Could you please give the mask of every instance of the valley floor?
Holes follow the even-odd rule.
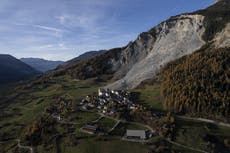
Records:
[[[91,111],[84,111],[78,106],[71,102],[79,103],[86,96],[97,92],[98,88],[106,84],[103,82],[98,82],[93,79],[82,81],[73,80],[68,77],[53,78],[52,81],[44,83],[38,82],[30,86],[20,86],[15,89],[14,93],[6,96],[2,96],[0,106],[1,110],[0,131],[0,153],[22,152],[45,153],[55,152],[60,153],[118,153],[129,153],[169,152],[194,153],[199,152],[204,153],[212,151],[217,152],[226,153],[230,152],[228,141],[230,137],[230,129],[228,124],[217,123],[213,123],[208,120],[194,119],[178,116],[169,116],[163,110],[161,105],[159,85],[147,86],[141,89],[135,89],[133,92],[138,103],[150,109],[142,112],[138,115],[146,120],[146,124],[137,117],[135,117],[132,122],[127,119],[103,115],[97,112]],[[126,141],[122,139],[127,129],[156,131],[156,135],[151,138],[147,141],[142,143]],[[81,129],[86,123],[98,123],[103,132],[93,134],[83,133]],[[148,120],[142,115],[149,111],[155,113],[165,114],[164,115]],[[168,130],[164,131],[162,126],[169,118],[176,125]],[[72,105],[63,105],[68,101]],[[55,103],[55,109],[51,110],[52,107]]]

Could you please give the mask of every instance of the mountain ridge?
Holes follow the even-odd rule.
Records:
[[[66,62],[66,64],[75,62],[79,62],[93,57],[98,56],[106,52],[108,50],[99,50],[97,51],[88,51],[82,54],[77,57],[70,60]]]
[[[64,63],[63,61],[55,61],[47,60],[40,58],[35,58],[29,57],[31,58],[21,58],[20,60],[25,63],[29,65],[37,70],[42,72],[46,72],[50,70],[52,70],[56,68],[60,65]]]
[[[38,71],[33,68],[25,63],[8,54],[0,54],[0,83],[1,85],[14,82],[17,81],[24,80],[35,76],[40,74],[42,73]]]

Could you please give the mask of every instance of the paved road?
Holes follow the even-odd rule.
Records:
[[[220,122],[213,120],[202,118],[195,118],[183,116],[175,116],[182,119],[197,121],[208,123],[213,124],[218,126],[222,126],[230,128],[230,124],[228,123]]]

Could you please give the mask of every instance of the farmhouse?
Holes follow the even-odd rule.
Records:
[[[126,133],[126,138],[129,139],[130,139],[145,140],[146,138],[146,134],[145,130],[127,130]]]

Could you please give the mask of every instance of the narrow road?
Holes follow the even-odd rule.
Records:
[[[205,153],[210,153],[208,152],[203,150],[192,148],[193,147],[186,146],[182,144],[180,144],[176,142],[172,141],[168,139],[163,138],[165,139],[164,140],[170,143],[178,146],[186,149],[191,150],[198,152]]]
[[[213,124],[218,126],[222,126],[230,128],[230,124],[228,123],[220,122],[213,120],[202,118],[195,118],[183,116],[175,116],[182,119],[197,121],[208,123]]]
[[[108,133],[112,132],[120,123],[122,121],[118,120],[114,126],[108,131]]]

